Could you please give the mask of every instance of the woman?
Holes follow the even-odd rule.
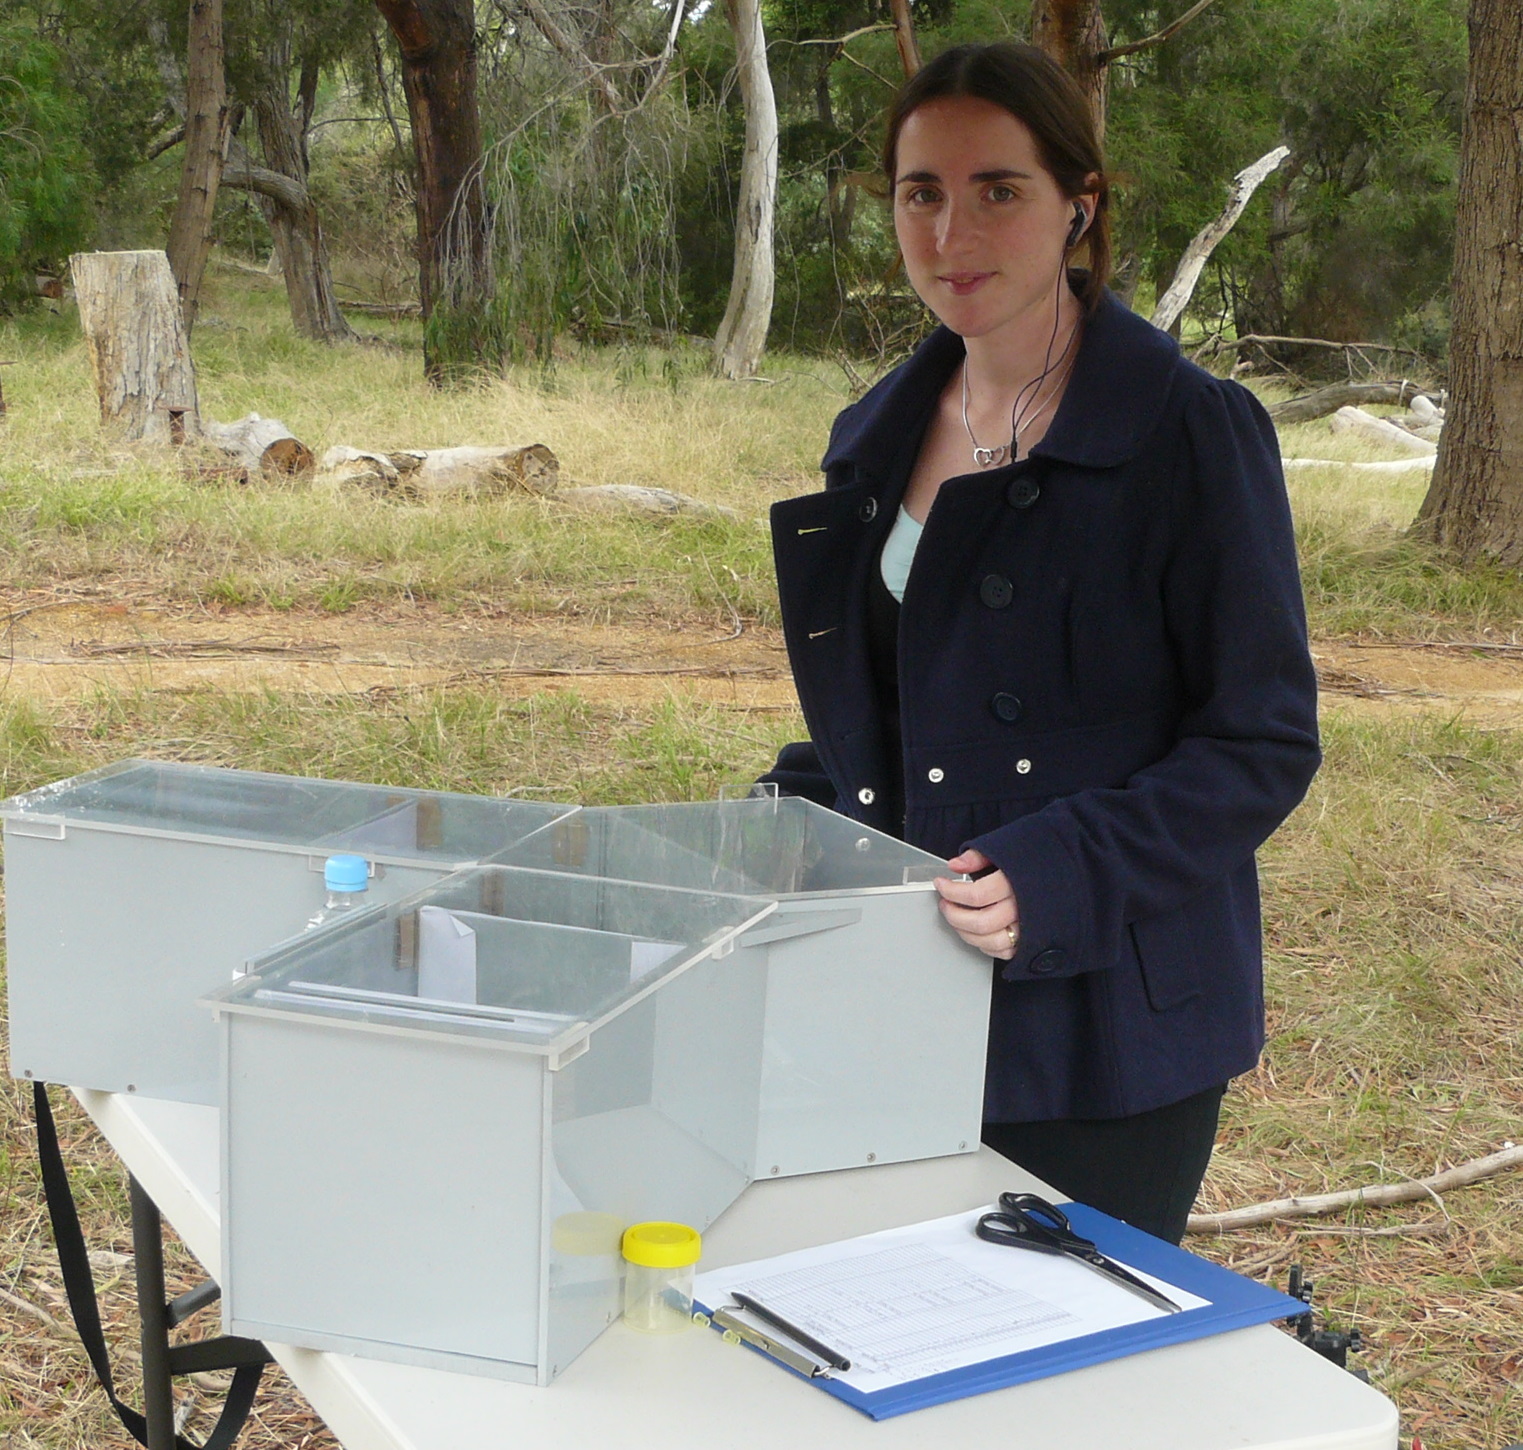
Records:
[[[1085,101],[1064,72],[1032,47],[1000,44],[946,52],[905,85],[890,113],[883,161],[909,281],[942,324],[909,360],[838,417],[824,461],[826,491],[774,506],[773,527],[785,636],[812,741],[784,749],[769,779],[945,857],[972,881],[937,883],[946,922],[995,961],[983,1139],[1067,1193],[1177,1243],[1209,1158],[1225,1083],[1254,1066],[1264,1038],[1255,850],[1299,802],[1318,764],[1314,688],[1291,527],[1273,428],[1249,392],[1185,362],[1173,341],[1127,311],[1107,290],[1109,185]],[[1088,271],[1068,269],[1082,245]]]

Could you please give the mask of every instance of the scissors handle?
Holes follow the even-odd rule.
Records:
[[[999,1207],[1002,1212],[1013,1215],[1025,1214],[1044,1222],[1043,1226],[1064,1234],[1073,1234],[1070,1221],[1060,1208],[1039,1195],[1027,1192],[1021,1193],[1006,1192],[1000,1195]]]

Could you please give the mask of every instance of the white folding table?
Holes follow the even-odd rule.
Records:
[[[550,1386],[542,1388],[272,1344],[269,1350],[348,1450],[708,1450],[720,1443],[732,1450],[915,1450],[1004,1445],[1037,1450],[1396,1450],[1399,1415],[1390,1400],[1270,1325],[1164,1348],[876,1423],[750,1351],[702,1330],[670,1337],[644,1337],[615,1324]],[[705,1234],[704,1267],[718,1267],[986,1205],[1006,1190],[1051,1191],[986,1148],[976,1154],[755,1183]],[[78,1089],[76,1095],[131,1172],[214,1279],[219,1272],[218,1125],[214,1108]]]

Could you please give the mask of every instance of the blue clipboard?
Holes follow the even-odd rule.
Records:
[[[875,1420],[1046,1377],[1152,1349],[1303,1314],[1306,1304],[1147,1234],[1079,1202],[1061,1204],[1074,1229],[1112,1257],[1209,1301],[1206,1305],[999,1358],[867,1394],[828,1376],[809,1377],[777,1361],[779,1367],[832,1395]],[[754,1353],[766,1352],[748,1343]]]

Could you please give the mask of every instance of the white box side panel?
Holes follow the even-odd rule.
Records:
[[[790,900],[787,913],[833,912],[847,906],[861,910],[858,924],[776,943],[771,947],[756,1174],[761,1179],[974,1151],[980,1142],[992,961],[957,938],[941,919],[931,892],[868,894]]]
[[[70,826],[63,840],[6,833],[6,908],[12,1073],[58,1083],[214,1106],[218,1099],[218,1042],[211,1015],[196,999],[226,983],[250,956],[298,932],[324,901],[323,875],[310,867],[309,852],[282,852]],[[443,869],[390,868],[371,885],[370,899],[389,900],[438,879]]]
[[[539,1057],[320,1025],[229,1014],[223,1181],[226,1319],[236,1333],[258,1324],[261,1333],[297,1345],[385,1343],[399,1359],[437,1365],[440,1353],[535,1366],[541,1269],[544,1062]]]

